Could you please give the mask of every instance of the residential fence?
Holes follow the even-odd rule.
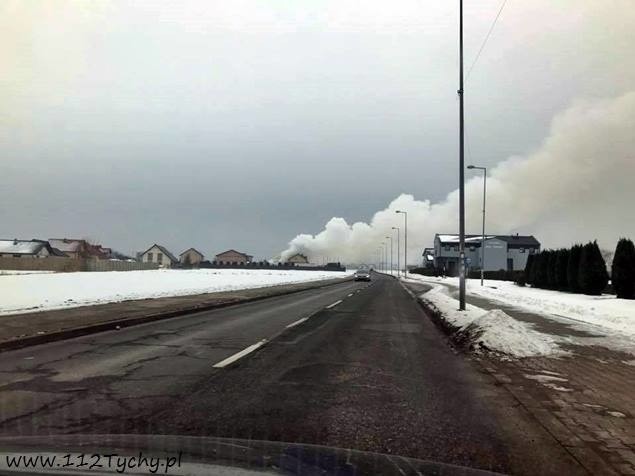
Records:
[[[149,270],[158,269],[158,264],[137,262],[103,260],[87,258],[85,259],[76,259],[61,257],[31,258],[0,257],[0,270],[37,271],[44,271],[67,272],[90,271],[95,272],[118,271]]]

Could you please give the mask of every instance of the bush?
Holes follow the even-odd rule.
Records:
[[[567,249],[560,249],[557,254],[556,267],[556,288],[564,291],[568,289],[567,268],[568,268],[569,250]]]
[[[557,265],[558,255],[559,252],[556,250],[548,250],[547,281],[547,287],[550,289],[557,289],[558,287]]]
[[[606,264],[598,246],[596,241],[585,244],[582,249],[579,266],[578,277],[578,284],[581,291],[586,294],[591,295],[600,295],[605,289],[608,283],[608,274],[606,268]]]
[[[418,268],[410,269],[408,272],[412,274],[417,274],[427,276],[439,276],[440,274],[438,270],[434,268],[420,267],[416,267]]]
[[[537,268],[534,276],[535,286],[539,288],[549,288],[549,264],[550,258],[549,251],[542,251],[537,257]]]
[[[533,285],[532,276],[532,268],[534,261],[535,256],[531,253],[528,257],[523,275],[524,278],[526,283],[530,285]]]
[[[635,247],[632,241],[623,237],[618,241],[615,252],[612,265],[612,286],[618,298],[629,299],[635,299]]]
[[[526,285],[526,273],[524,272],[520,272],[522,273],[519,273],[515,282],[518,286],[523,287]]]
[[[582,249],[582,245],[576,244],[569,250],[569,254],[567,266],[567,287],[570,292],[575,293],[579,293],[580,291],[578,276],[579,276],[579,270],[580,260]]]

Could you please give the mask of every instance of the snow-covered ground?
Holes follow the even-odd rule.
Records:
[[[546,355],[557,355],[563,353],[552,336],[534,330],[531,325],[515,320],[503,311],[498,309],[488,311],[468,304],[465,311],[458,311],[458,301],[449,295],[448,287],[435,283],[433,289],[419,296],[431,307],[436,308],[443,318],[467,336],[477,349],[484,348],[516,357],[526,357]]]
[[[474,279],[468,279],[466,284],[467,292],[474,295],[496,300],[508,305],[543,315],[554,315],[602,327],[625,334],[635,336],[635,300],[629,300],[619,299],[612,295],[590,296],[518,286],[511,282],[490,280],[485,280],[483,288],[480,284],[480,280]],[[408,278],[429,283],[443,283],[458,286],[458,278],[438,278],[409,274]]]
[[[89,272],[38,274],[17,274],[0,277],[0,315],[39,311],[113,302],[126,300],[197,294],[281,285],[345,277],[355,271],[338,272],[286,270],[202,269],[200,270],[160,270],[113,272]]]

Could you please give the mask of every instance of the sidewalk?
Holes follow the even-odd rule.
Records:
[[[524,406],[563,447],[594,475],[609,474],[635,475],[635,347],[629,353],[626,346],[629,341],[616,341],[619,337],[594,326],[559,317],[528,312],[494,300],[468,295],[467,302],[486,310],[500,309],[516,320],[531,324],[537,331],[554,336],[567,354],[560,357],[532,357],[520,359],[503,360],[487,355],[474,356],[485,369]],[[405,285],[419,296],[432,288],[431,284],[409,282]],[[451,290],[452,295],[459,294],[455,285],[441,283]],[[607,347],[609,342],[618,344],[619,349]]]

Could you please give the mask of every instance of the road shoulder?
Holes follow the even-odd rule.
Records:
[[[500,308],[516,319],[528,323],[558,340],[565,353],[557,356],[540,356],[520,358],[503,357],[492,352],[479,352],[474,358],[495,380],[503,388],[570,454],[591,474],[635,474],[635,410],[633,399],[635,388],[635,369],[633,355],[601,346],[601,337],[544,317],[517,310],[503,303],[468,296],[468,303],[487,309]],[[442,316],[436,316],[436,322],[451,338],[461,333],[444,323]],[[424,287],[406,282],[405,286],[418,296],[428,290]],[[599,344],[588,345],[595,338]],[[425,300],[418,299],[425,309]],[[471,354],[470,347],[462,347]]]

